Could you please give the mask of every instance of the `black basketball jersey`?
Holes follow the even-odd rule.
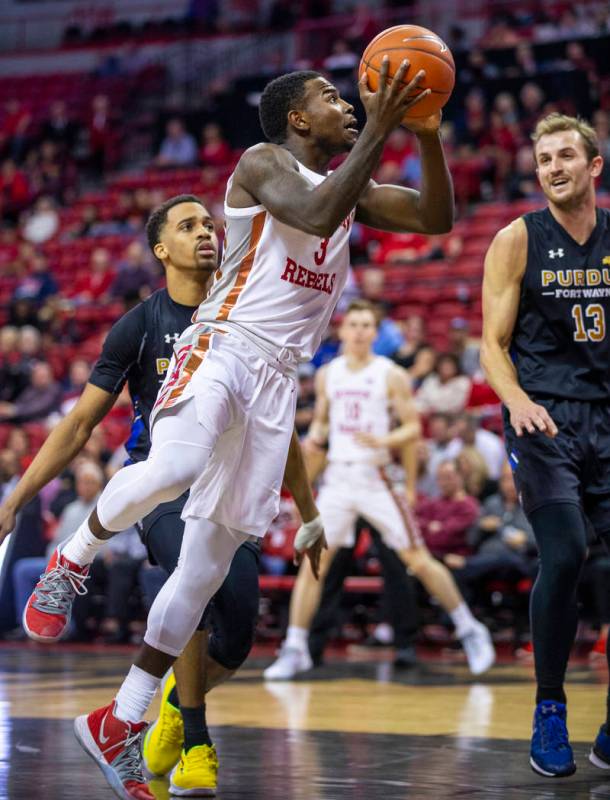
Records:
[[[533,395],[593,401],[610,399],[610,272],[610,211],[597,208],[597,223],[585,245],[578,244],[556,220],[548,208],[524,215],[528,236],[527,263],[522,283],[519,309],[511,344],[511,354],[516,367],[520,384],[525,391]]]
[[[103,351],[90,376],[89,382],[113,394],[119,394],[127,381],[134,409],[134,417],[130,436],[125,446],[132,461],[145,460],[150,450],[149,418],[160,387],[173,354],[173,347],[180,335],[191,323],[191,318],[196,308],[178,304],[171,299],[167,290],[163,289],[156,292],[117,321],[110,331],[104,343]]]

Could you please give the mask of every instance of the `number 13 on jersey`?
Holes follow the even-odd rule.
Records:
[[[575,341],[580,342],[585,342],[589,341],[598,342],[604,340],[606,333],[606,328],[604,308],[598,304],[588,304],[583,312],[583,307],[576,303],[572,308],[571,313],[575,323],[576,329],[573,336]]]

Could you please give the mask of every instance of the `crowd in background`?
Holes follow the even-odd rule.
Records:
[[[15,96],[0,111],[0,363],[0,497],[7,494],[54,422],[69,410],[81,392],[110,322],[163,284],[162,271],[145,244],[144,227],[149,212],[167,196],[191,189],[183,176],[194,183],[221,227],[223,185],[240,152],[213,120],[196,126],[179,114],[163,116],[161,135],[148,154],[140,182],[120,183],[115,180],[125,166],[121,113],[108,95],[97,94],[78,116],[60,99],[35,112]],[[375,350],[409,370],[425,433],[418,447],[418,499],[415,509],[428,548],[453,570],[466,595],[476,603],[488,596],[490,583],[501,582],[507,592],[530,586],[536,574],[536,551],[530,527],[519,506],[511,474],[505,462],[498,400],[484,382],[478,359],[478,327],[469,297],[457,297],[443,330],[429,330],[430,318],[411,307],[408,314],[399,314],[400,297],[388,301],[388,275],[397,269],[407,283],[417,264],[450,264],[464,252],[464,233],[435,237],[378,233],[355,224],[352,236],[354,274],[317,355],[299,369],[298,432],[305,437],[313,414],[315,369],[339,353],[338,326],[348,298],[361,294],[376,303],[380,325]],[[584,75],[595,111],[592,117],[608,165],[600,181],[600,191],[610,190],[610,78],[579,40],[565,43],[563,58],[543,59],[531,44],[609,34],[608,8],[587,16],[572,5],[556,18],[497,17],[478,42],[469,42],[465,29],[452,28],[450,45],[463,54],[463,104],[447,111],[442,131],[462,219],[466,220],[474,202],[540,199],[529,137],[537,118],[551,110],[575,111],[572,100],[554,93],[547,76]],[[76,463],[42,493],[36,510],[47,541],[37,557],[21,559],[14,570],[15,608],[20,610],[45,562],[44,548],[58,542],[88,514],[106,480],[122,463],[130,413],[129,398],[122,396],[107,422],[97,429]],[[78,600],[72,635],[79,640],[104,635],[114,641],[129,641],[140,601],[144,606],[158,577],[148,563],[136,531],[123,532],[95,563],[89,596]],[[354,29],[336,41],[320,65],[338,85],[352,87],[362,42],[375,33],[365,4],[355,17]],[[388,139],[376,178],[417,187],[421,173],[416,144],[408,131],[399,128]],[[298,522],[288,497],[264,544],[263,570],[275,575],[293,572],[291,542]],[[592,547],[587,579],[589,616],[600,625],[610,622],[610,606],[606,579],[609,563],[603,553]],[[269,26],[289,25],[294,4],[278,0],[270,6]],[[220,25],[220,4],[192,2],[192,12]],[[503,90],[490,97],[487,82],[498,78],[519,79],[518,91]],[[376,570],[374,545],[356,562],[364,573]],[[313,17],[334,4],[310,2]],[[509,52],[501,63],[493,55],[495,48]],[[166,181],[178,169],[174,184]]]

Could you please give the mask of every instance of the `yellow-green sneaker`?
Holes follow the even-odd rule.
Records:
[[[189,749],[188,753],[182,750],[180,760],[172,771],[170,778],[170,795],[185,797],[212,796],[216,794],[218,769],[219,765],[215,747],[206,745],[199,745]]]
[[[149,776],[164,776],[176,765],[179,760],[184,740],[184,732],[182,716],[179,710],[172,706],[168,701],[169,694],[175,686],[175,678],[172,670],[164,684],[159,715],[156,721],[150,725],[143,740],[142,753],[145,770]]]

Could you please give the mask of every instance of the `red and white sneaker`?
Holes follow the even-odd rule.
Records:
[[[85,584],[89,571],[89,565],[81,567],[66,559],[57,547],[27,603],[23,613],[22,622],[24,630],[31,639],[41,642],[53,642],[59,640],[67,629],[70,621],[73,602],[77,594],[82,596],[88,592]]]
[[[142,770],[141,743],[142,735],[148,726],[146,722],[132,723],[119,720],[115,715],[115,700],[109,706],[98,709],[87,715],[82,715],[75,720],[74,729],[76,737],[83,748],[97,763],[115,794],[123,800],[156,800],[145,780]]]

